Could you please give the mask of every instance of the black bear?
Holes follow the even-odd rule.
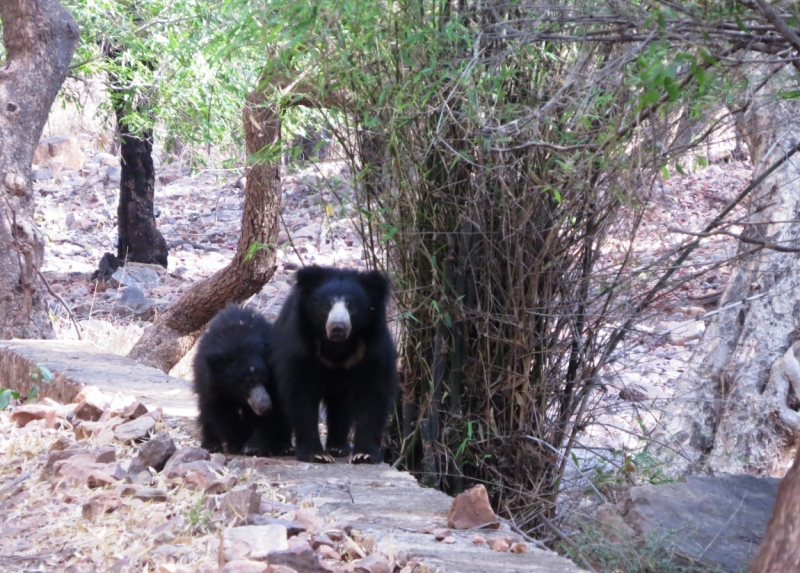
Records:
[[[273,354],[280,395],[294,432],[297,458],[302,461],[332,462],[334,456],[346,456],[352,452],[352,463],[377,463],[382,461],[381,437],[394,402],[397,380],[395,347],[386,323],[386,309],[390,288],[388,279],[378,271],[363,272],[315,266],[297,270],[295,284],[274,325]],[[320,403],[325,406],[328,430],[326,448],[322,448],[318,427]],[[352,451],[349,440],[351,428],[355,431]]]
[[[256,311],[231,304],[218,313],[209,324],[209,328],[200,339],[194,361],[194,389],[198,397],[199,423],[202,436],[202,446],[210,451],[223,451],[256,455],[280,455],[291,448],[291,430],[285,419],[278,395],[270,362],[270,347],[272,335],[272,325]]]

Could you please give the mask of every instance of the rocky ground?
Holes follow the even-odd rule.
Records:
[[[313,541],[326,530],[323,521],[303,523],[305,501],[282,496],[279,483],[249,489],[247,462],[204,455],[181,472],[143,472],[128,480],[129,466],[139,450],[107,425],[128,420],[111,403],[102,408],[104,439],[81,435],[70,425],[44,419],[22,428],[5,412],[0,418],[0,515],[15,516],[0,523],[0,558],[10,558],[16,571],[52,570],[64,554],[35,550],[56,541],[71,549],[73,571],[84,571],[92,563],[100,570],[126,571],[143,565],[159,572],[220,570],[219,547],[227,541],[213,521],[230,518],[223,500],[235,490],[256,511],[236,517],[247,520],[254,515],[300,523],[305,532],[282,540],[290,551],[295,543],[310,546],[315,559],[331,567],[357,571],[357,562],[370,551],[346,530],[333,534],[328,541]],[[116,208],[120,170],[116,158],[101,151],[83,149],[84,158],[76,168],[55,160],[34,171],[38,222],[48,239],[43,270],[53,292],[60,296],[79,322],[84,337],[113,353],[126,354],[156,312],[178,298],[191,284],[216,272],[231,260],[238,237],[244,195],[241,170],[208,169],[193,173],[170,164],[158,168],[156,198],[159,227],[169,246],[169,268],[128,265],[111,284],[98,287],[88,279],[105,252],[115,252]],[[704,328],[703,315],[712,309],[730,273],[725,261],[735,254],[735,240],[721,237],[706,241],[695,257],[696,263],[683,272],[687,282],[660,299],[619,349],[615,361],[603,370],[604,389],[591,408],[590,421],[576,450],[581,467],[567,473],[566,487],[586,492],[586,480],[622,468],[629,452],[640,449],[644,435],[658,425],[664,400],[675,399],[679,379]],[[274,319],[290,286],[290,275],[303,263],[366,268],[346,167],[331,161],[283,173],[283,230],[279,238],[278,265],[274,278],[249,302]],[[656,206],[643,223],[633,250],[640,272],[631,275],[632,287],[640,289],[653,278],[646,266],[687,238],[668,229],[698,230],[748,182],[750,165],[735,163],[715,165],[692,174],[661,181],[651,198]],[[149,412],[156,432],[166,432],[180,452],[197,445],[193,426]],[[76,338],[75,329],[63,304],[51,296],[50,309],[60,338]],[[622,232],[608,234],[606,260],[620,256],[627,244]],[[177,377],[190,378],[189,355],[171,373]],[[423,571],[383,555],[394,571]],[[168,491],[167,500],[154,511],[147,499],[160,499]],[[50,404],[50,410],[64,413],[76,407]],[[72,463],[58,452],[74,452]],[[99,472],[94,478],[85,471],[91,467]],[[115,549],[124,538],[126,551]],[[106,446],[115,444],[113,456]]]
[[[411,475],[383,466],[305,464],[286,458],[252,458],[212,454],[196,445],[191,419],[164,417],[161,407],[149,409],[136,400],[118,393],[111,395],[89,385],[68,405],[47,399],[0,413],[0,524],[0,570],[4,572],[62,571],[74,573],[91,571],[181,573],[423,573],[438,571],[483,572],[490,566],[496,570],[535,573],[577,573],[577,568],[496,519],[484,486],[477,486],[452,500],[443,493],[421,487]]]
[[[80,322],[85,337],[113,353],[126,354],[156,311],[178,298],[191,284],[216,272],[231,260],[238,237],[244,194],[241,170],[205,170],[193,173],[169,164],[157,169],[156,205],[159,227],[169,246],[169,267],[129,268],[119,271],[111,286],[97,288],[89,279],[104,252],[115,252],[119,161],[105,152],[86,150],[80,169],[43,167],[36,171],[37,219],[49,240],[43,269],[52,289],[66,301]],[[713,309],[730,273],[726,261],[735,255],[736,241],[721,235],[705,240],[689,265],[675,276],[688,282],[657,300],[650,312],[618,349],[615,362],[603,368],[604,393],[598,396],[577,453],[585,446],[589,460],[605,471],[621,465],[627,451],[641,448],[644,427],[650,431],[658,425],[662,401],[674,399],[679,379],[704,329],[703,315]],[[290,275],[303,263],[365,268],[365,255],[359,235],[347,168],[343,163],[324,162],[282,172],[283,211],[276,272],[269,284],[249,302],[274,319],[290,287]],[[637,234],[633,256],[641,272],[631,274],[631,289],[643,292],[655,276],[647,266],[688,239],[675,229],[697,231],[746,185],[751,172],[747,162],[719,163],[687,175],[660,180],[649,193],[652,205]],[[628,244],[624,222],[607,237],[603,264],[622,257]],[[61,304],[52,298],[50,307],[62,338],[75,338],[75,330]],[[170,374],[189,379],[191,352]]]

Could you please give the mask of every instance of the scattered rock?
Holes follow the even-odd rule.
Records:
[[[166,492],[160,489],[154,488],[139,488],[133,495],[134,499],[139,499],[145,501],[149,501],[162,502],[167,501],[168,497]]]
[[[177,449],[168,432],[164,431],[160,431],[149,439],[139,450],[136,457],[132,460],[127,473],[138,473],[145,470],[149,467],[153,468],[157,471],[163,470],[167,462]]]
[[[355,570],[354,568],[355,573],[391,573],[393,569],[386,558],[378,554],[374,554],[362,559],[356,564]]]
[[[317,508],[301,508],[296,510],[295,515],[295,520],[310,529],[314,529],[320,524],[320,520]]]
[[[228,491],[237,485],[239,480],[235,475],[230,474],[221,479],[213,479],[204,485],[197,483],[198,487],[203,489],[206,495],[218,495]],[[189,473],[186,478],[187,483],[191,483],[193,480],[193,474],[197,474],[201,472],[194,471]],[[207,472],[203,472],[204,476],[213,475]]]
[[[341,560],[341,556],[332,546],[324,545],[320,545],[316,550],[320,557],[337,561]]]
[[[106,174],[108,178],[109,183],[120,183],[121,179],[121,169],[116,166],[108,166],[106,169]]]
[[[83,402],[78,404],[74,411],[74,419],[79,420],[95,422],[99,420],[103,413],[103,410],[97,407],[96,405],[89,402]]]
[[[222,471],[221,467],[208,460],[199,460],[186,463],[178,464],[170,466],[169,460],[163,471],[166,478],[171,479],[182,477],[186,478],[195,472],[203,472],[207,474],[204,478],[206,486],[218,478]],[[203,482],[195,481],[198,485]]]
[[[483,526],[495,529],[499,527],[499,523],[489,501],[488,494],[484,486],[479,484],[456,496],[453,501],[447,523],[448,527],[455,529],[470,529]]]
[[[96,463],[92,461],[90,456],[77,455],[65,460],[56,461],[53,466],[53,482],[62,485],[75,485],[86,483],[93,472],[98,471],[119,480],[125,478],[125,473],[119,465],[115,463]]]
[[[93,161],[101,165],[108,166],[119,166],[119,161],[117,157],[111,154],[103,152],[97,152],[93,157]]]
[[[15,407],[9,418],[16,423],[18,427],[23,427],[35,420],[45,419],[51,408],[49,407],[37,404],[28,404]]]
[[[220,508],[227,518],[238,518],[245,521],[254,514],[258,513],[261,499],[261,495],[249,487],[241,487],[228,492],[222,499]],[[283,526],[274,526],[278,528]],[[283,528],[284,532],[287,529]]]
[[[452,536],[452,532],[446,528],[438,528],[433,531],[434,538],[438,541],[441,541],[447,538]]]
[[[82,505],[82,515],[84,519],[90,519],[106,513],[110,513],[121,507],[122,503],[118,495],[112,492],[103,492],[94,496]]]
[[[244,526],[225,529],[222,534],[222,549],[224,560],[229,561],[243,559],[264,560],[273,552],[284,552],[288,546],[286,529],[278,525],[267,525],[263,526]]]
[[[220,573],[273,573],[270,571],[268,572],[269,567],[266,563],[262,562],[246,560],[234,560],[227,563],[220,571]]]
[[[181,515],[179,515],[153,528],[151,532],[156,543],[169,543],[175,539],[185,525],[185,518]]]
[[[52,445],[49,450],[50,452],[66,450],[67,449],[71,449],[76,446],[75,442],[66,436],[60,436]]]
[[[602,532],[606,539],[613,543],[620,543],[631,540],[636,538],[636,533],[631,526],[628,525],[617,510],[614,504],[607,503],[598,507],[595,519],[598,525],[598,529]]]
[[[111,278],[111,285],[115,288],[119,288],[123,286],[129,287],[134,286],[140,288],[152,288],[157,287],[160,283],[159,275],[153,269],[141,266],[134,263],[128,263],[128,264],[114,272]]]
[[[76,138],[63,136],[57,136],[40,141],[34,154],[33,163],[37,165],[41,165],[53,162],[57,163],[65,168],[77,170],[83,168],[84,157]]]
[[[174,454],[170,458],[166,463],[163,471],[166,473],[168,478],[170,477],[169,472],[170,469],[180,464],[185,464],[196,461],[210,460],[210,453],[206,450],[200,447],[188,446],[180,449]]]
[[[206,495],[217,495],[223,492],[219,487],[212,487],[212,484],[220,483],[216,474],[204,469],[194,469],[190,470],[184,474],[180,474],[176,469],[182,469],[186,464],[175,467],[170,472],[171,477],[177,474],[184,476],[184,484],[190,489],[202,489]]]
[[[311,538],[310,544],[313,549],[317,550],[320,546],[325,545],[332,547],[334,546],[334,542],[326,535],[318,535]]]
[[[152,417],[148,415],[136,419],[126,423],[121,424],[115,427],[113,431],[116,439],[124,443],[142,440],[153,430],[156,424],[156,420]]]
[[[271,552],[267,558],[268,565],[282,565],[304,573],[330,573],[332,570],[329,566],[320,560],[318,555],[307,543],[287,550]]]
[[[87,485],[90,489],[94,489],[118,484],[119,480],[101,470],[93,470],[87,478]]]
[[[135,401],[125,407],[122,412],[122,417],[132,420],[136,419],[148,413],[148,409],[141,403],[137,401]]]
[[[163,185],[168,185],[178,180],[181,176],[180,174],[172,172],[163,173],[158,175],[159,182]]]
[[[305,526],[297,522],[263,516],[264,515],[252,515],[247,522],[248,525],[280,525],[286,528],[288,536],[292,537],[304,532],[308,529]],[[342,536],[339,540],[340,542],[343,538]]]
[[[501,552],[505,552],[509,550],[509,545],[505,539],[499,538],[494,538],[496,539],[491,539],[487,541],[488,545],[494,551]]]

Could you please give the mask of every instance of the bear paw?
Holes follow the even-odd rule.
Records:
[[[326,452],[321,454],[315,454],[312,461],[319,463],[334,463],[334,457]]]
[[[350,462],[352,464],[372,464],[379,463],[373,459],[371,455],[367,453],[356,453],[351,457]]]
[[[241,450],[242,455],[249,456],[254,456],[258,457],[259,456],[266,457],[267,453],[262,451],[260,448],[250,445],[245,444]]]
[[[347,447],[332,447],[326,448],[326,453],[328,453],[335,457],[346,457],[350,455],[351,449],[348,445]]]

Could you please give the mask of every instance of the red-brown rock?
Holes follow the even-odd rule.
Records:
[[[23,427],[35,420],[45,419],[51,408],[49,407],[37,404],[25,404],[27,405],[16,406],[10,415],[10,419],[16,423],[18,427]]]
[[[114,492],[103,492],[94,496],[88,501],[82,505],[82,516],[86,519],[91,519],[99,515],[112,512],[121,507],[122,503],[120,498]]]
[[[243,520],[247,520],[252,515],[258,513],[261,499],[261,495],[248,487],[241,487],[228,492],[222,499],[220,508],[223,513],[229,518],[237,517]]]
[[[448,519],[448,526],[454,529],[470,529],[483,526],[494,528],[499,528],[497,517],[491,507],[486,489],[483,485],[477,485],[458,495],[453,501]]]
[[[268,565],[280,565],[289,567],[299,572],[308,573],[329,573],[334,570],[324,562],[320,560],[318,555],[307,543],[287,550],[270,552],[267,558]]]
[[[89,402],[81,402],[76,407],[74,411],[74,419],[77,420],[95,422],[99,420],[103,413],[103,410],[98,407],[94,404]]]
[[[141,403],[137,401],[135,401],[124,408],[122,412],[122,417],[127,418],[133,420],[138,418],[148,413],[148,409]]]

